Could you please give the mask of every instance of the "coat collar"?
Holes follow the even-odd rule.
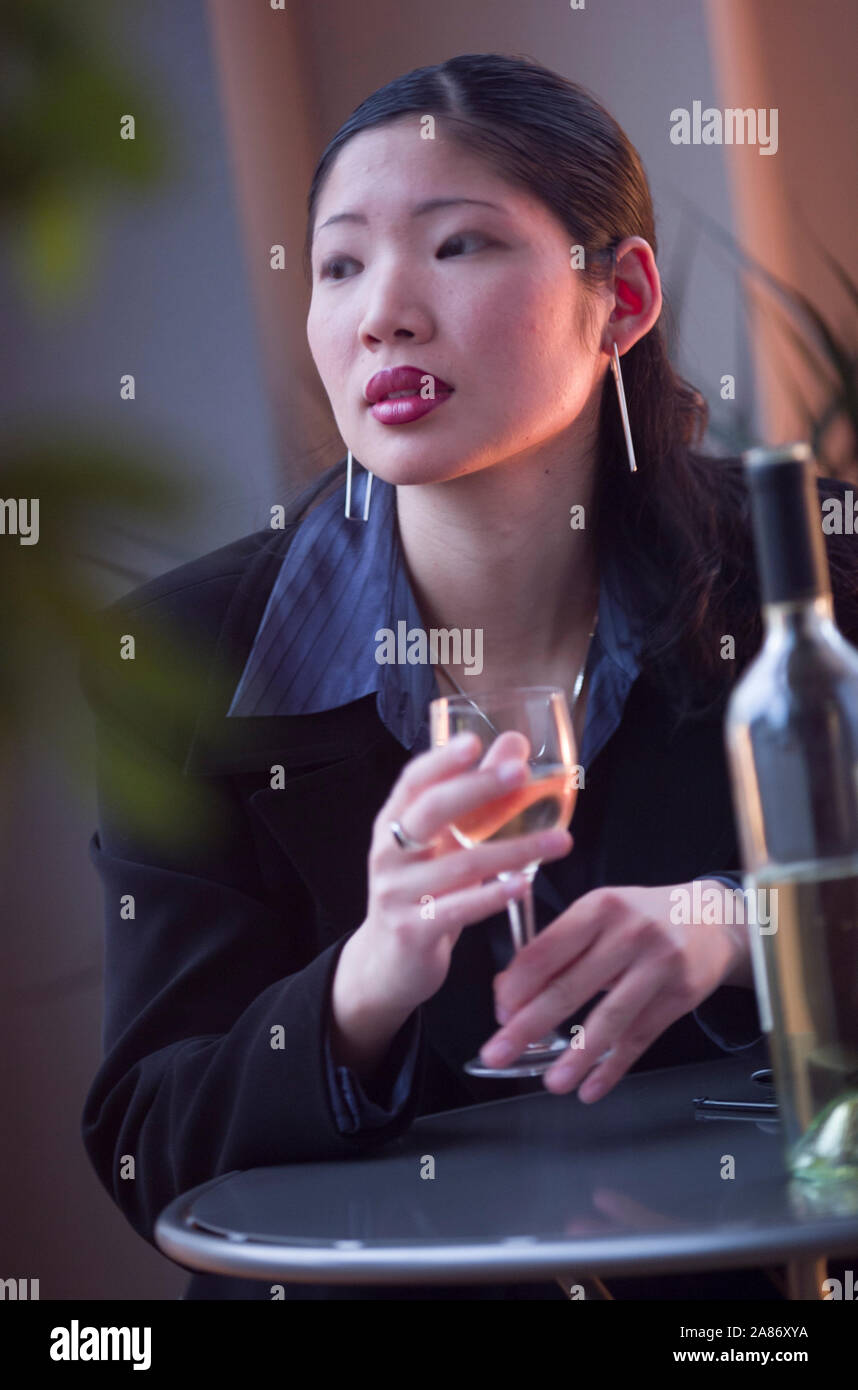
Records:
[[[384,738],[386,731],[379,716],[376,696],[372,693],[330,710],[300,714],[232,717],[228,715],[264,616],[266,606],[300,522],[314,504],[326,500],[340,485],[346,467],[344,459],[323,474],[316,484],[302,493],[286,514],[284,529],[272,531],[243,573],[227,607],[204,687],[203,700],[183,768],[186,775],[214,776],[261,770],[278,761],[297,769],[348,757],[360,748]],[[604,557],[597,641],[616,671],[610,680],[603,670],[590,695],[594,701],[618,704],[616,716],[638,673],[637,654],[642,632],[624,611],[621,579],[609,555]]]
[[[225,612],[208,673],[204,680],[202,702],[183,767],[185,775],[213,776],[259,770],[278,760],[297,768],[346,757],[380,736],[380,725],[373,696],[331,711],[298,716],[227,718],[227,713],[258,629],[266,603],[299,522],[312,504],[338,486],[346,468],[342,460],[320,478],[315,486],[303,493],[286,514],[284,527],[271,533],[242,575]]]

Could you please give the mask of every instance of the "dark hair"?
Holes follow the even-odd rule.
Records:
[[[639,472],[630,475],[613,381],[607,372],[599,416],[593,515],[587,518],[600,557],[609,547],[643,618],[647,634],[640,668],[661,690],[679,718],[709,712],[759,645],[761,628],[753,565],[747,492],[739,460],[708,457],[693,448],[703,440],[709,410],[701,394],[678,375],[669,361],[662,323],[664,311],[654,326],[624,355],[621,363]],[[309,278],[314,221],[320,193],[339,151],[355,134],[409,115],[443,117],[444,133],[547,205],[585,252],[584,285],[588,289],[613,277],[615,248],[626,236],[641,235],[658,254],[653,209],[647,178],[638,153],[616,121],[586,89],[525,57],[472,53],[412,71],[386,84],[363,101],[329,142],[317,166],[309,192],[304,264]],[[735,638],[736,660],[722,660],[722,636]]]

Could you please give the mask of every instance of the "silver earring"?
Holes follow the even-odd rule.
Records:
[[[372,471],[366,470],[366,483],[364,499],[363,515],[352,514],[351,509],[352,474],[352,464],[353,460],[352,451],[348,448],[347,457],[345,513],[346,519],[367,521],[369,515],[370,499],[373,476]]]
[[[632,472],[637,471],[634,449],[631,435],[627,404],[625,394],[618,350],[616,343],[614,341],[612,354],[611,365],[615,381],[627,450],[630,469]]]

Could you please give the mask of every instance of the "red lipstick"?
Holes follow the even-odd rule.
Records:
[[[384,369],[373,376],[365,387],[364,396],[375,418],[382,424],[397,424],[406,423],[420,418],[442,404],[453,394],[454,388],[435,374],[413,366],[402,366]],[[421,392],[430,382],[434,393],[424,398]],[[396,395],[404,391],[406,395]]]

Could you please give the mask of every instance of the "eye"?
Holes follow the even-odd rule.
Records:
[[[334,268],[349,262],[353,264],[358,264],[351,257],[335,256],[324,262],[320,265],[319,275],[320,279],[328,278],[337,281],[345,277],[333,273]]]
[[[453,254],[457,254],[459,249],[463,244],[472,243],[477,243],[477,250],[481,246],[488,246],[492,244],[491,239],[481,233],[475,232],[466,232],[459,234],[454,234],[445,241],[437,254],[439,258],[446,258],[445,251],[449,253],[449,248],[453,248]],[[338,255],[330,258],[322,263],[319,269],[319,279],[327,279],[337,282],[347,277],[337,272],[337,268],[349,263],[355,265],[359,264],[352,257]]]
[[[443,254],[445,248],[470,241],[475,241],[484,245],[490,245],[489,239],[482,234],[474,232],[465,232],[467,233],[455,234],[447,239],[438,252],[440,258]]]

